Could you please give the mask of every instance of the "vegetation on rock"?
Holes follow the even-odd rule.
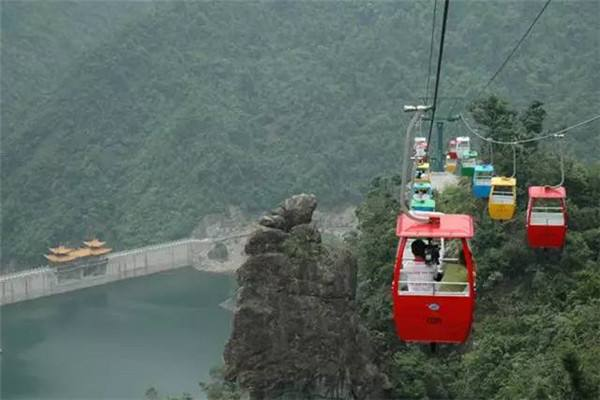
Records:
[[[310,222],[317,203],[314,196],[302,194],[294,196],[286,200],[266,218],[261,218],[261,224],[270,226],[265,231],[263,227],[251,236],[246,247],[250,257],[236,272],[239,288],[231,335],[224,352],[226,380],[237,383],[252,399],[361,399],[381,398],[386,377],[380,373],[373,362],[374,356],[367,332],[361,324],[355,306],[356,262],[349,250],[328,247],[321,242],[320,232]],[[216,399],[226,395],[230,386],[217,380],[202,386],[206,393]],[[273,221],[279,221],[280,228],[271,228]]]

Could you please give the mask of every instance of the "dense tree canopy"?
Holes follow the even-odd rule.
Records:
[[[593,399],[600,397],[600,277],[600,207],[599,123],[592,124],[566,137],[565,185],[569,196],[569,236],[564,252],[535,252],[524,243],[525,187],[534,184],[554,184],[560,179],[556,141],[517,146],[518,214],[514,220],[500,224],[487,219],[485,204],[472,198],[466,181],[443,192],[436,201],[441,211],[471,213],[477,221],[473,246],[478,265],[478,306],[472,340],[462,348],[442,348],[437,356],[398,342],[393,329],[389,288],[396,243],[394,223],[398,210],[398,177],[372,178],[396,174],[401,161],[402,104],[418,102],[425,90],[432,1],[262,2],[30,2],[2,1],[1,64],[2,200],[2,268],[32,266],[49,245],[98,235],[119,249],[187,236],[201,217],[237,204],[250,212],[265,209],[293,192],[315,192],[326,207],[364,200],[359,208],[360,234],[352,243],[359,259],[359,305],[397,398],[548,398]],[[597,1],[553,2],[521,48],[489,90],[498,95],[477,94],[542,6],[542,2],[452,1],[440,94],[463,98],[455,103],[442,101],[439,115],[464,112],[486,135],[503,141],[530,137],[583,120],[599,111],[600,5]],[[475,142],[484,158],[492,159],[500,173],[512,172],[512,149]],[[216,398],[239,398],[234,386],[204,386]],[[463,126],[448,124],[447,136],[465,134]],[[159,397],[154,389],[146,395]]]
[[[533,250],[526,247],[524,227],[526,200],[522,192],[528,185],[556,183],[559,176],[556,152],[543,147],[520,152],[518,157],[519,211],[514,219],[505,223],[489,220],[485,202],[472,197],[467,180],[440,193],[437,204],[442,212],[472,214],[476,222],[476,235],[472,243],[478,269],[477,277],[478,299],[475,324],[471,339],[467,346],[444,346],[436,356],[414,345],[403,345],[396,338],[392,322],[390,284],[397,240],[393,228],[399,205],[396,200],[397,178],[376,179],[358,213],[362,235],[356,241],[360,263],[359,293],[363,317],[379,344],[381,360],[394,382],[393,398],[478,398],[501,399],[512,398],[545,399],[553,398],[586,399],[597,398],[600,393],[600,375],[595,365],[600,353],[600,281],[597,276],[600,265],[599,238],[600,214],[596,199],[600,194],[596,175],[599,165],[585,166],[571,159],[567,160],[565,185],[569,196],[569,231],[564,251]],[[492,97],[475,106],[479,113],[474,116],[488,132],[501,132],[499,127],[526,135],[534,135],[541,121],[532,122],[531,112],[543,119],[544,113],[537,102],[520,113],[510,109],[507,103]],[[500,153],[495,160],[501,168],[512,168],[512,154]]]
[[[432,6],[431,1],[413,2],[36,2],[4,1],[2,16],[2,217],[2,265],[40,263],[43,250],[50,245],[97,234],[119,249],[186,236],[204,214],[224,211],[229,204],[240,205],[250,212],[265,208],[294,192],[315,192],[326,206],[358,202],[368,182],[376,175],[394,173],[400,162],[401,106],[424,95]],[[553,2],[529,39],[491,87],[518,105],[540,98],[549,114],[544,128],[559,127],[584,118],[598,109],[598,2]],[[536,2],[453,2],[451,6],[441,95],[466,97],[465,106],[497,67],[509,49],[542,5]],[[600,146],[599,135],[585,132],[567,144],[582,157],[593,157],[587,149]],[[441,103],[440,113],[458,112],[462,107],[460,102],[451,110],[450,103]],[[463,133],[458,124],[447,129],[448,135]]]

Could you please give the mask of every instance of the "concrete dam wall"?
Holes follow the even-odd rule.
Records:
[[[95,262],[73,267],[65,271],[60,271],[55,268],[46,266],[10,274],[0,275],[0,305],[8,304],[66,292],[103,284],[119,280],[147,275],[163,271],[194,265],[207,256],[216,243],[239,242],[243,235],[217,239],[187,239],[134,249],[110,254],[104,259]]]

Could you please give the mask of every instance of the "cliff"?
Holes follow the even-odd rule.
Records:
[[[302,194],[290,198],[258,222],[263,226],[249,238],[244,250],[250,257],[236,272],[239,289],[231,336],[225,350],[226,378],[234,381],[254,399],[294,398],[361,399],[383,398],[387,379],[374,364],[374,356],[366,329],[360,323],[355,304],[356,261],[348,250],[332,249],[322,244],[320,232],[310,223],[317,204],[315,196]]]

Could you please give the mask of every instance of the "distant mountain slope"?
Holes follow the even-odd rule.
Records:
[[[1,25],[2,29],[2,52],[0,81],[2,93],[3,134],[11,136],[13,130],[22,130],[20,115],[32,114],[32,107],[51,100],[58,85],[67,76],[67,71],[74,61],[107,38],[118,33],[124,26],[136,17],[145,14],[151,7],[151,3],[82,1],[69,1],[35,2],[15,0],[2,1]],[[15,125],[6,125],[8,121]]]
[[[11,81],[3,81],[13,105],[3,110],[2,200],[3,204],[2,249],[4,261],[36,262],[46,245],[97,234],[119,248],[188,235],[201,216],[220,211],[233,202],[251,210],[261,209],[293,192],[314,192],[328,205],[356,201],[372,176],[397,170],[404,117],[400,113],[401,105],[423,94],[430,25],[430,3],[300,2],[196,2],[160,3],[138,10],[135,2],[124,2],[136,23],[122,24],[117,32],[98,36],[98,42],[78,22],[87,12],[32,3],[29,7],[3,10],[3,48],[33,43],[32,60],[43,60],[44,43],[50,39],[51,60],[76,51],[79,55],[57,65],[51,77],[63,77],[55,86],[42,77],[46,70],[43,61],[34,68],[15,51],[3,55],[2,68],[11,72]],[[524,53],[537,57],[518,57],[499,80],[500,89],[512,97],[545,99],[556,124],[557,110],[569,110],[564,123],[583,117],[597,105],[597,80],[592,79],[598,68],[598,27],[594,15],[599,6],[593,2],[574,5],[559,3],[540,25]],[[498,48],[508,49],[538,10],[539,4],[476,3],[468,7],[458,2],[452,10],[443,94],[462,95],[467,88],[482,83],[501,59]],[[23,42],[23,36],[8,34],[22,16],[27,16],[28,29],[40,36]],[[47,18],[58,25],[44,34],[41,6],[54,12]],[[100,32],[108,33],[113,18],[92,18]],[[39,77],[45,96],[26,96]],[[73,35],[83,35],[80,43],[71,43],[76,50],[60,47]],[[586,145],[597,143],[598,135],[588,135]],[[119,12],[115,1],[106,15]],[[574,110],[574,101],[583,106]]]

